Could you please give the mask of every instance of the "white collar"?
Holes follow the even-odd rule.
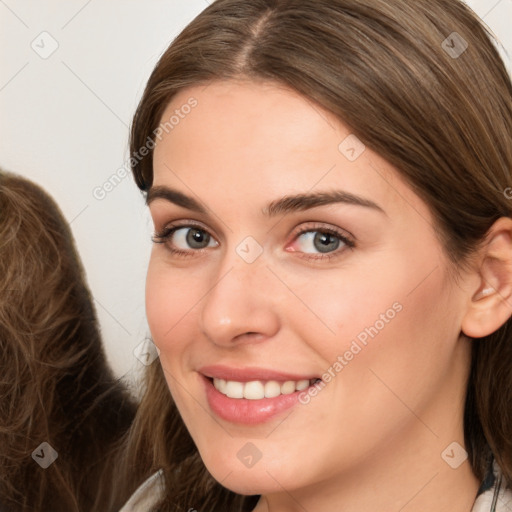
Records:
[[[499,466],[495,460],[493,460],[492,467],[493,471],[492,474],[487,476],[484,482],[487,481],[490,475],[490,486],[478,495],[471,512],[512,512],[512,490],[506,486],[505,479]]]

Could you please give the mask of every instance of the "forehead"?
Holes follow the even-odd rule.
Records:
[[[154,185],[189,186],[199,195],[217,196],[223,200],[239,200],[241,195],[247,200],[263,195],[274,196],[335,188],[370,197],[376,201],[393,207],[411,209],[410,203],[419,201],[392,166],[364,145],[347,126],[331,113],[294,91],[280,84],[242,81],[220,81],[181,90],[173,99],[161,117],[161,126],[172,118],[172,126],[157,143],[154,154]],[[185,106],[195,104],[192,109]]]
[[[305,98],[294,91],[281,84],[244,81],[217,81],[204,86],[197,86],[180,91],[173,99],[162,116],[162,123],[183,111],[188,110],[186,106],[193,98],[198,104],[187,114],[183,115],[172,129],[171,145],[177,146],[194,138],[194,144],[199,144],[210,152],[221,153],[223,149],[236,147],[238,156],[257,154],[262,156],[271,152],[275,158],[281,149],[283,153],[292,151],[300,154],[302,158],[314,150],[317,157],[319,151],[325,152],[325,156],[336,154],[337,144],[333,143],[346,130],[330,113],[322,111]],[[326,139],[326,131],[341,132]]]

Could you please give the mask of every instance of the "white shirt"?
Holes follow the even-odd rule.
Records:
[[[158,471],[145,481],[135,492],[119,512],[145,512],[150,510],[151,506],[154,506],[159,500],[163,494],[164,490],[164,480],[162,471]]]

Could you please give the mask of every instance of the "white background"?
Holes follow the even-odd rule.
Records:
[[[0,167],[27,177],[44,187],[56,200],[70,223],[85,267],[99,317],[108,359],[118,376],[133,377],[133,371],[143,367],[132,352],[149,334],[144,315],[144,279],[150,249],[151,223],[140,193],[129,175],[101,201],[92,194],[126,163],[128,158],[128,127],[146,81],[158,58],[181,29],[209,4],[204,0],[110,0],[47,0],[43,2],[24,0],[0,0]],[[494,32],[508,54],[512,56],[512,0],[473,0],[467,2]],[[41,52],[50,50],[52,44],[59,46],[49,58],[41,58],[31,46],[39,44]],[[502,52],[509,69],[511,60]]]

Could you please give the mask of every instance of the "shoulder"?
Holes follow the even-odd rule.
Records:
[[[119,512],[149,512],[151,507],[157,503],[164,493],[164,485],[163,472],[160,470],[147,479],[135,492],[121,509]]]
[[[471,512],[507,512],[512,510],[512,490],[507,487],[501,469],[495,460],[492,462],[492,471],[486,476]]]

